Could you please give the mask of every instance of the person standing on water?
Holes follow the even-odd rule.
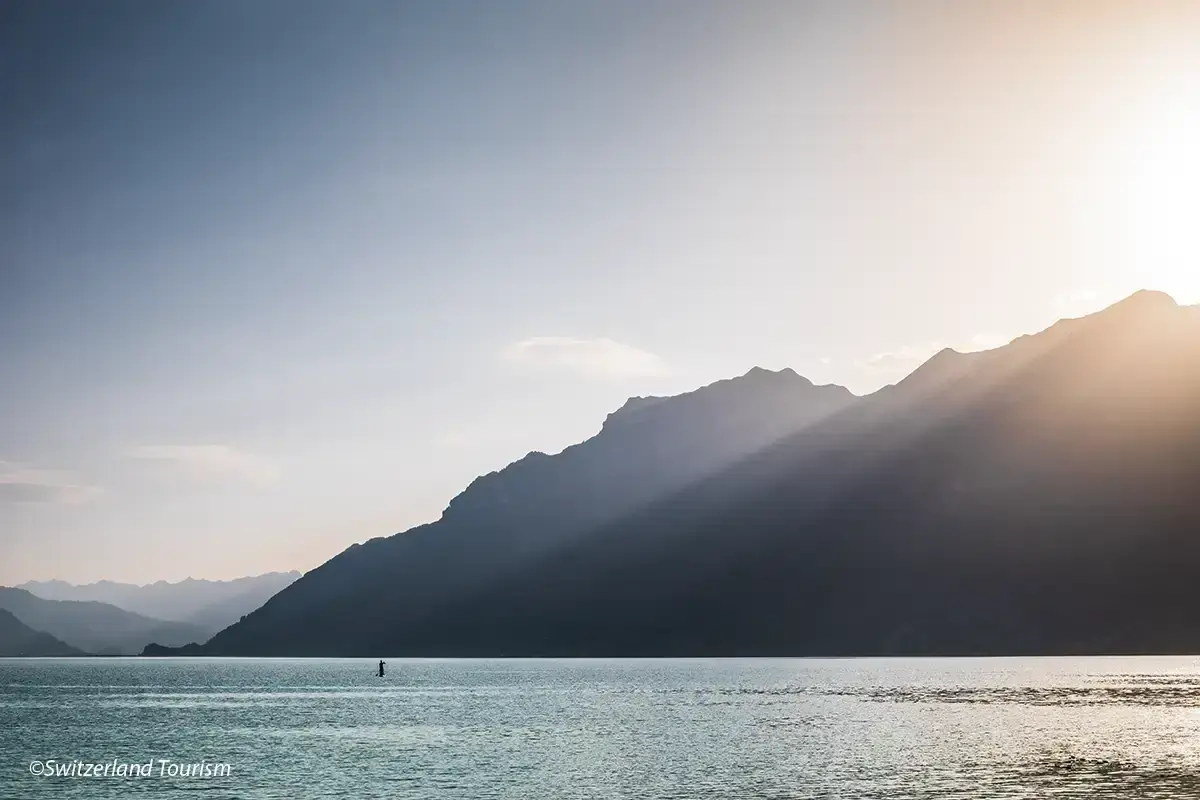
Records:
[[[379,667],[378,676],[383,678],[385,674],[385,662],[381,659],[379,663]]]

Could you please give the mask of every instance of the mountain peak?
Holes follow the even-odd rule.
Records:
[[[660,396],[631,396],[613,414],[613,415],[630,413],[663,401],[670,398]]]
[[[1174,298],[1165,292],[1154,290],[1139,290],[1128,297],[1114,304],[1109,308],[1128,307],[1153,308],[1174,308],[1179,305]]]
[[[800,375],[790,368],[774,371],[756,365],[743,375],[735,378],[721,380],[684,394],[672,396],[636,396],[628,398],[622,406],[608,415],[603,428],[608,428],[615,422],[622,423],[634,418],[641,418],[641,412],[649,407],[677,408],[680,402],[687,404],[697,401],[703,402],[707,398],[719,398],[728,397],[730,392],[736,393],[740,390],[752,394],[775,394],[782,391],[814,387],[813,381]]]
[[[966,375],[980,360],[981,353],[962,353],[950,347],[945,347],[896,384],[881,391],[880,396],[889,396],[892,390],[903,387],[904,391],[913,391],[929,394],[944,388],[949,384]]]
[[[810,380],[801,376],[790,367],[786,367],[777,371],[773,371],[759,366],[754,366],[741,378],[756,381],[765,381],[769,380],[788,381],[798,381],[808,385],[813,385]]]
[[[1152,290],[1139,290],[1131,295],[1107,307],[1084,318],[1085,319],[1122,319],[1147,317],[1177,311],[1180,307],[1172,296],[1164,292]]]

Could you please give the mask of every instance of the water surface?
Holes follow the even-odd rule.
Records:
[[[1200,798],[1200,658],[1099,658],[1093,659],[763,660],[389,660],[388,676],[377,678],[374,662],[357,660],[119,659],[0,660],[0,798],[18,800],[67,797],[342,798],[763,798]],[[155,765],[147,776],[34,776],[30,764],[51,761]],[[160,774],[160,763],[228,765],[230,774],[194,777]]]

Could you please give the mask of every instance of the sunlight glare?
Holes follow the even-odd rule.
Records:
[[[1187,91],[1176,91],[1162,99],[1144,121],[1144,134],[1137,146],[1132,192],[1128,200],[1132,203],[1133,251],[1138,280],[1142,287],[1166,291],[1182,304],[1200,304],[1200,92],[1189,86]]]

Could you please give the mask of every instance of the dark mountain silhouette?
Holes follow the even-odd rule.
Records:
[[[598,435],[555,456],[535,452],[501,470],[478,478],[448,506],[440,520],[404,533],[354,546],[290,586],[241,623],[220,634],[211,650],[241,650],[241,637],[270,636],[253,646],[267,652],[291,652],[294,642],[309,640],[312,654],[341,652],[369,641],[381,625],[406,626],[423,624],[444,606],[497,581],[514,576],[585,533],[724,468],[772,442],[849,406],[857,399],[844,387],[815,385],[791,371],[756,370],[674,398],[634,398],[608,417]]]
[[[0,587],[0,608],[11,613],[27,626],[48,633],[73,647],[95,654],[139,654],[148,643],[158,642],[175,646],[208,638],[211,634],[208,629],[186,623],[168,622],[131,613],[111,605],[96,602],[54,601],[37,597],[22,589]]]
[[[1140,293],[1110,308],[980,354],[943,351],[897,385],[833,410],[726,467],[674,488],[657,484],[634,503],[613,503],[613,515],[569,514],[559,502],[602,503],[623,478],[604,480],[605,472],[643,475],[646,442],[673,426],[681,398],[632,405],[648,416],[644,433],[616,443],[594,472],[567,472],[545,456],[509,490],[459,498],[458,509],[473,508],[473,527],[455,530],[452,512],[408,541],[426,546],[400,549],[411,533],[353,548],[300,581],[195,653],[243,655],[815,655],[1199,652],[1200,626],[1192,613],[1200,556],[1200,309],[1179,307],[1165,294]],[[476,561],[516,549],[529,536],[540,543],[496,571],[479,570]],[[446,581],[448,590],[426,603],[399,587],[421,578]]]
[[[152,584],[140,585],[104,581],[83,585],[75,585],[61,581],[28,582],[17,587],[45,599],[106,603],[134,613],[170,621],[189,622],[214,631],[221,630],[262,605],[273,595],[300,577],[298,572],[277,572],[225,581],[216,581],[189,579],[173,583],[161,581]]]
[[[61,656],[82,656],[82,652],[65,644],[49,634],[32,629],[24,624],[10,612],[0,609],[0,657],[38,657]]]

